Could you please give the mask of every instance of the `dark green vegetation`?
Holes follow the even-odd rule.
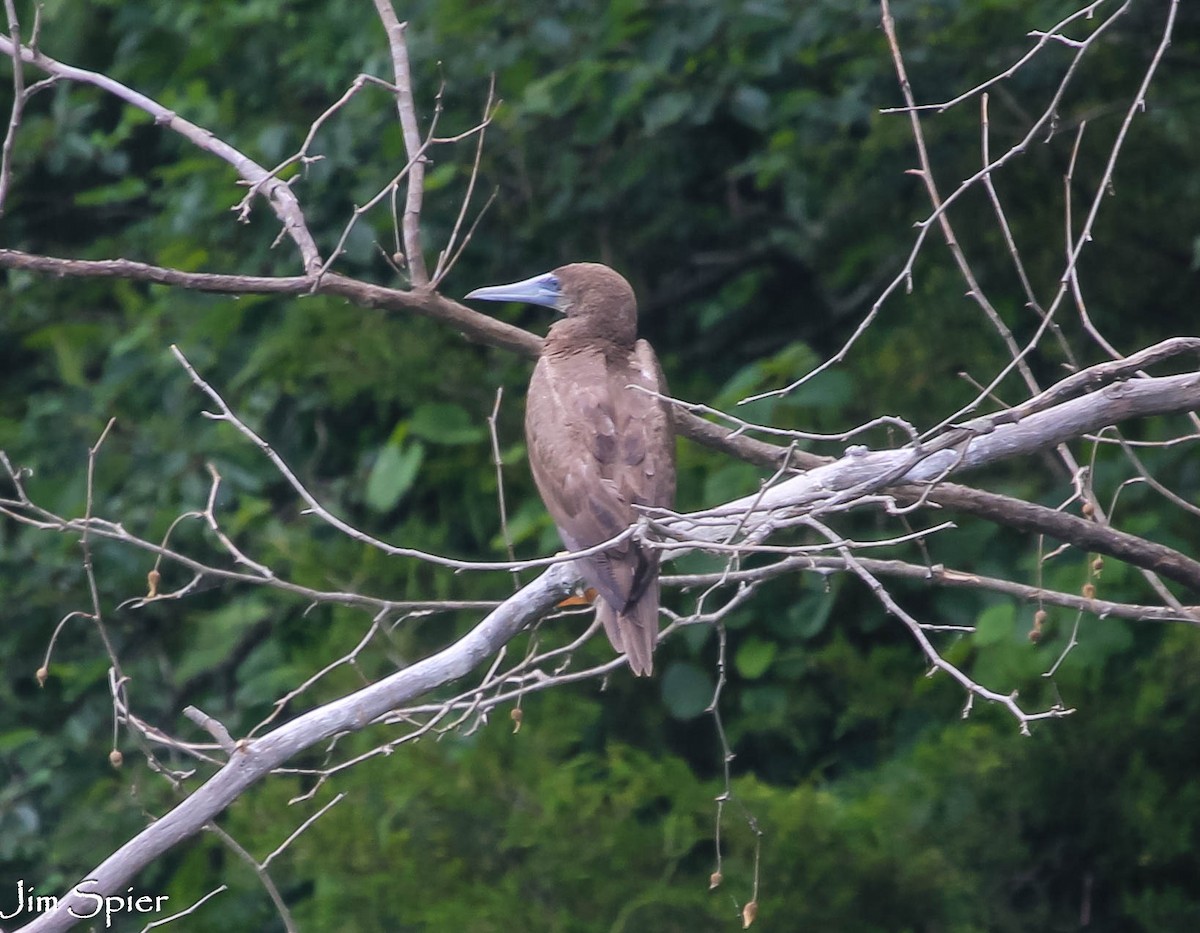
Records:
[[[481,189],[499,196],[443,290],[451,296],[579,259],[606,260],[631,278],[675,395],[719,406],[784,382],[839,347],[907,257],[914,221],[928,215],[907,118],[878,112],[901,101],[876,9],[833,2],[543,4],[435,0],[407,5],[416,90],[424,119],[443,80],[442,133],[460,133],[477,120],[492,72],[504,102],[483,154]],[[795,575],[774,582],[728,621],[730,680],[722,700],[738,796],[763,831],[759,924],[766,929],[885,931],[1184,930],[1200,928],[1200,633],[1085,617],[1079,646],[1051,683],[1039,677],[1061,649],[1074,615],[1053,610],[1042,644],[1028,643],[1033,607],[978,591],[895,584],[896,596],[925,621],[980,626],[947,654],[994,690],[1020,689],[1032,709],[1061,698],[1080,712],[1022,738],[1006,713],[978,706],[964,723],[961,692],[944,678],[925,679],[920,651],[856,580]],[[298,583],[406,598],[503,598],[512,588],[507,574],[453,574],[375,553],[312,521],[263,457],[230,429],[200,417],[207,405],[166,349],[175,343],[333,511],[393,542],[466,558],[503,558],[487,424],[497,386],[507,387],[499,425],[515,546],[527,557],[558,547],[527,472],[519,427],[527,362],[465,341],[439,323],[329,300],[213,297],[153,286],[8,274],[0,320],[0,449],[33,472],[30,494],[60,515],[84,513],[86,454],[111,416],[118,420],[97,461],[95,511],[153,540],[209,494],[208,461],[221,471],[223,527],[255,558]],[[715,672],[716,636],[699,628],[661,647],[655,680],[577,684],[527,698],[519,735],[502,715],[476,733],[423,741],[339,774],[315,799],[349,795],[271,867],[302,930],[687,930],[731,928],[752,887],[753,835],[739,805],[726,809],[724,884],[708,892],[722,754],[705,707]],[[90,606],[77,538],[0,525],[0,911],[20,877],[47,893],[69,884],[175,799],[124,736],[125,768],[112,769],[108,661],[94,626],[78,618],[65,624],[44,689],[34,679],[56,622]],[[389,76],[383,33],[365,1],[48,3],[41,47],[60,60],[112,74],[271,165],[295,151],[312,121],[363,71]],[[0,246],[81,258],[127,257],[192,270],[297,275],[301,266],[263,203],[242,226],[228,209],[242,196],[231,169],[99,92],[61,85],[34,100],[21,133]],[[360,611],[308,607],[269,591],[222,585],[134,612],[116,606],[146,589],[147,555],[102,543],[93,552],[108,627],[142,718],[199,738],[178,712],[191,702],[243,735],[287,691],[355,645],[371,621]],[[1195,329],[1200,155],[1200,16],[1185,3],[1172,46],[1131,134],[1080,272],[1093,321],[1124,352]],[[1006,358],[935,235],[917,263],[911,295],[898,294],[842,367],[793,396],[752,411],[777,425],[836,431],[886,412],[928,427],[964,404]],[[1081,119],[1089,122],[1073,181],[1085,205],[1160,36],[1167,3],[1138,2],[1089,53],[1061,105],[1057,132],[996,178],[1036,293],[1048,298],[1062,269],[1063,179]],[[898,23],[918,99],[945,100],[1009,66],[1069,4],[998,2],[899,4]],[[322,247],[330,250],[353,206],[373,194],[406,161],[391,99],[376,90],[358,96],[316,141],[322,158],[295,187]],[[279,920],[250,869],[209,834],[176,849],[136,885],[185,905],[224,881],[231,887],[186,921],[187,929],[273,929]],[[1035,330],[989,205],[973,194],[953,213],[964,248],[1000,314],[1022,341]],[[980,523],[930,540],[931,561],[1034,584],[1039,542]],[[1055,46],[1020,70],[991,100],[992,152],[1012,146],[1056,90],[1072,50]],[[314,808],[285,806],[306,782],[279,776],[248,792],[221,824],[261,859]],[[760,471],[684,442],[679,506],[694,509],[755,489]],[[924,121],[943,195],[980,165],[977,103]],[[468,144],[434,150],[423,230],[431,259],[452,228],[474,155]],[[368,679],[441,645],[480,617],[465,611],[401,624],[359,664]],[[1119,525],[1196,555],[1196,520],[1140,485],[1122,491]],[[349,239],[340,271],[398,287],[389,217],[378,211]],[[1040,457],[971,480],[1054,506],[1070,496],[1069,477]],[[1200,478],[1187,446],[1145,453],[1153,472],[1195,502]],[[1109,559],[1097,584],[1108,599],[1152,600],[1139,575]],[[1070,551],[1044,566],[1045,584],[1076,593],[1092,557]],[[360,675],[346,666],[291,707],[297,712],[355,687]],[[1097,460],[1097,489],[1105,503],[1127,474],[1108,451]],[[199,522],[177,529],[175,544],[217,558]],[[1045,384],[1063,371],[1052,348],[1030,360]],[[340,743],[344,757],[385,740],[371,731]],[[1063,319],[1068,338],[1092,362],[1073,313]],[[543,329],[539,312],[507,310],[515,324]],[[185,571],[164,566],[163,590],[187,583]],[[1132,425],[1146,439],[1178,427]],[[846,528],[869,538],[872,518]]]

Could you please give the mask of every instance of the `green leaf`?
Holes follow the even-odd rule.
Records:
[[[79,193],[75,198],[75,202],[78,206],[93,207],[104,206],[134,199],[145,195],[148,189],[145,180],[134,175],[108,185],[101,186]]]
[[[661,688],[664,702],[671,715],[678,719],[691,719],[702,714],[707,710],[712,699],[714,687],[709,675],[698,666],[687,662],[674,662],[668,666],[664,675]]]
[[[417,408],[409,423],[409,429],[413,435],[434,443],[452,445],[476,443],[482,441],[486,436],[486,431],[483,425],[473,420],[467,411],[458,405],[447,403],[428,403]]]
[[[427,173],[424,180],[426,193],[430,193],[446,187],[456,179],[459,171],[458,166],[453,163],[444,163],[435,166],[432,170]]]
[[[96,347],[105,341],[105,333],[99,325],[88,322],[60,324],[36,330],[25,339],[25,346],[36,349],[50,348],[54,354],[60,378],[67,384],[80,388],[88,386],[85,373],[87,362]]]
[[[992,606],[982,612],[977,619],[974,640],[977,646],[986,646],[999,644],[1012,638],[1015,630],[1015,612],[1013,607],[1009,602]]]
[[[49,668],[51,676],[56,676],[60,679],[62,695],[67,702],[74,702],[90,690],[97,687],[107,679],[108,663],[105,659],[97,658],[91,660],[63,663],[52,661]]]
[[[731,99],[731,111],[738,120],[757,130],[763,130],[767,129],[770,106],[770,96],[760,88],[750,85],[742,85],[735,90]]]
[[[1082,668],[1090,667],[1099,668],[1113,656],[1124,653],[1131,647],[1133,640],[1128,623],[1120,619],[1110,618],[1092,618],[1088,617],[1081,626],[1077,644],[1068,657],[1069,662]]]
[[[785,612],[769,619],[767,625],[771,631],[789,641],[795,639],[807,640],[816,636],[825,629],[835,604],[835,594],[841,588],[838,579],[820,578],[814,581],[806,581],[806,585],[814,589],[792,603]]]
[[[736,652],[734,661],[735,667],[740,674],[747,679],[756,679],[762,676],[769,668],[778,653],[778,644],[752,636],[741,643]]]
[[[176,665],[175,674],[182,683],[204,672],[212,670],[228,659],[231,647],[254,625],[271,616],[277,611],[266,601],[253,596],[230,602],[211,612],[198,614],[195,619],[200,623],[189,634],[189,650]]]
[[[774,728],[786,718],[788,707],[788,692],[778,685],[759,685],[747,687],[741,694],[741,707],[751,720],[750,731],[764,731]]]
[[[751,464],[735,462],[720,467],[710,472],[705,479],[704,492],[705,501],[721,502],[753,493],[759,488],[762,471]]]
[[[412,486],[424,456],[424,446],[419,441],[406,445],[389,443],[381,451],[368,477],[365,494],[367,506],[376,511],[387,512],[394,508]]]
[[[29,728],[19,728],[8,732],[0,733],[0,752],[10,752],[35,742],[39,740],[39,734],[36,730]]]
[[[643,112],[643,124],[645,132],[650,135],[678,121],[693,108],[695,100],[692,94],[681,91],[669,91],[664,94],[651,100],[647,103]]]

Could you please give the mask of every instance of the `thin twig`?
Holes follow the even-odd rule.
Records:
[[[489,199],[471,227],[461,247],[456,251],[455,244],[469,206],[480,169],[486,130],[495,112],[495,79],[494,74],[490,81],[483,116],[477,138],[474,159],[466,190],[453,228],[445,246],[439,255],[431,284],[431,288],[436,288],[452,268],[483,213],[492,202],[492,198]]]
[[[498,437],[497,422],[504,389],[498,386],[492,413],[488,418],[488,422],[497,486],[497,494],[501,531],[509,561],[514,563],[516,559],[512,540],[509,532],[504,487],[503,464]],[[514,568],[511,572],[514,592],[520,587],[519,571]]]

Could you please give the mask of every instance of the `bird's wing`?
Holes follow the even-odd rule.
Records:
[[[536,366],[526,405],[526,430],[530,463],[539,491],[567,546],[574,550],[593,546],[614,537],[638,519],[633,505],[670,505],[674,489],[673,441],[668,412],[655,397],[628,387],[632,383],[660,392],[661,376],[650,348],[641,341],[633,353],[609,354],[589,350],[558,358],[543,357]],[[628,541],[583,562],[584,576],[618,612],[641,594],[658,561]]]
[[[622,499],[635,505],[668,508],[673,505],[675,492],[675,444],[671,408],[663,398],[667,393],[666,383],[654,351],[646,341],[638,340],[626,368],[610,372],[613,393],[621,398],[618,432],[622,454],[615,477]],[[659,558],[657,551],[639,548],[630,593],[630,606],[639,601],[651,583],[657,589],[656,581]],[[647,607],[657,632],[657,595]]]
[[[666,396],[668,392],[666,381],[654,351],[644,339],[635,344],[628,373],[617,376],[626,380],[619,389],[624,392],[627,423],[618,427],[626,441],[622,491],[635,504],[669,509],[674,503],[676,477],[675,466],[675,443],[671,407],[667,402],[648,393]],[[631,384],[645,390],[623,388]]]

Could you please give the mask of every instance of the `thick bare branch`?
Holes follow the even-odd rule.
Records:
[[[339,733],[355,731],[406,702],[463,676],[488,658],[529,623],[543,615],[570,590],[573,573],[567,565],[560,565],[551,569],[500,606],[469,633],[448,648],[359,691],[304,714],[265,735],[242,743],[229,762],[178,806],[149,825],[84,876],[95,881],[90,890],[109,892],[122,891],[136,873],[174,846],[196,834],[249,787],[296,754]],[[22,933],[50,933],[67,929],[79,921],[77,916],[93,902],[72,889],[59,899],[57,906],[21,929]]]
[[[1186,586],[1194,592],[1200,593],[1200,563],[1176,550],[1098,522],[1016,499],[964,486],[945,484],[937,488],[931,500],[950,509],[991,521],[1013,529],[1044,534],[1077,547],[1083,552],[1093,552],[1120,559],[1134,566],[1148,570]]]
[[[400,22],[389,0],[374,0],[377,12],[386,30],[391,53],[396,87],[396,103],[409,164],[405,205],[402,220],[403,237],[407,262],[412,284],[421,290],[429,285],[429,278],[423,254],[420,226],[420,218],[424,189],[424,150],[413,97],[411,77],[405,33],[407,24]]]
[[[1200,405],[1200,372],[1175,376],[1147,378],[1109,385],[1100,391],[1055,405],[1014,424],[993,426],[978,418],[973,431],[963,433],[953,448],[930,453],[919,446],[887,451],[851,450],[847,456],[783,482],[766,491],[700,514],[710,517],[701,527],[696,516],[665,521],[664,526],[681,536],[718,540],[750,510],[758,514],[766,531],[810,510],[825,511],[849,507],[866,495],[908,485],[940,481],[945,475],[1048,449],[1090,431],[1131,418],[1191,410]],[[1200,565],[1176,552],[1070,516],[1022,503],[1011,517],[1014,527],[1049,529],[1056,538],[1068,535],[1085,549],[1156,563],[1164,574],[1195,589],[1200,579]],[[1015,501],[951,486],[945,504],[1006,523]],[[935,503],[947,487],[939,485],[929,497]],[[752,522],[746,529],[752,536],[764,530]]]

